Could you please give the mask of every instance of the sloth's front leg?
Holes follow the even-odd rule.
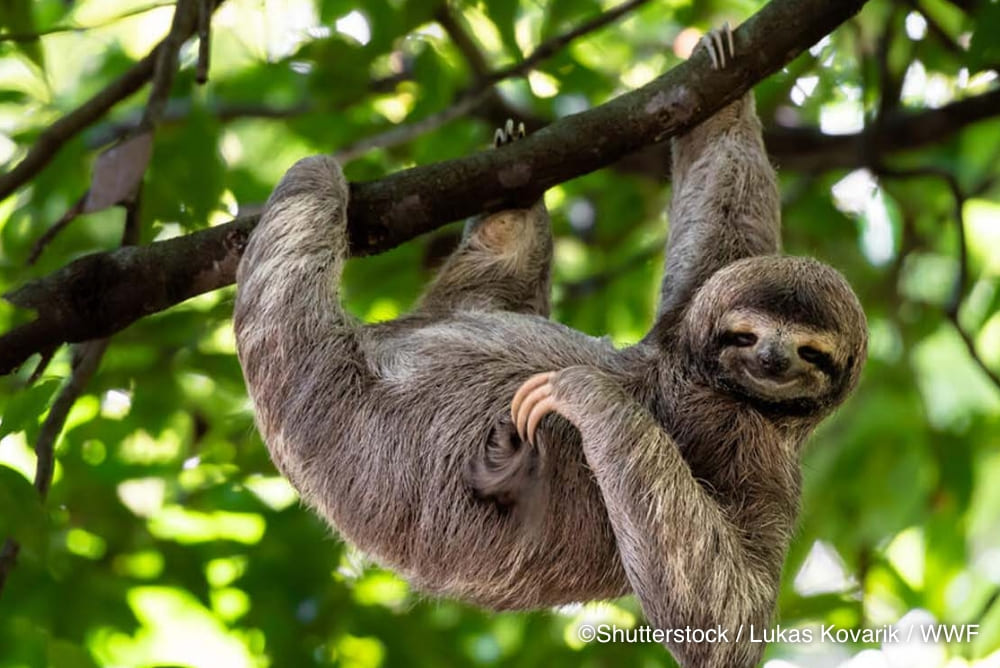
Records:
[[[754,623],[759,628],[768,622],[773,602],[770,594],[778,588],[774,577],[760,569],[749,559],[737,528],[693,476],[676,445],[647,410],[623,391],[612,378],[593,367],[579,366],[532,376],[517,391],[511,405],[512,419],[523,439],[533,441],[540,420],[551,411],[563,415],[580,431],[585,456],[599,486],[627,576],[651,625],[660,629],[712,629],[729,632],[728,642],[677,642],[675,636],[668,636],[666,643],[683,666],[740,668],[756,665],[764,646],[748,642],[745,632],[737,642],[737,630]],[[748,581],[762,586],[740,586]]]

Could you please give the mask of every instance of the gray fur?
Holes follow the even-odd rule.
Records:
[[[799,499],[799,449],[809,433],[853,388],[865,355],[865,318],[849,286],[834,270],[810,259],[779,257],[777,184],[760,139],[760,127],[748,96],[674,143],[674,199],[660,318],[645,341],[622,350],[547,319],[551,239],[544,205],[497,214],[474,223],[414,313],[391,322],[362,326],[341,309],[338,288],[346,250],[346,183],[332,158],[313,156],[296,164],[275,189],[239,267],[235,325],[239,354],[261,432],[276,464],[309,503],[347,539],[424,590],[496,609],[525,609],[636,593],[651,623],[658,627],[711,627],[769,623]],[[794,377],[803,397],[770,396],[741,375],[756,364],[758,345],[736,349],[724,343],[723,318],[747,305],[760,338],[794,342],[818,334],[833,342],[830,373],[804,372]],[[511,397],[532,374],[561,369],[553,384],[566,411],[543,419],[536,446],[520,442],[509,418]],[[763,646],[744,643],[669,646],[686,666],[754,666]]]

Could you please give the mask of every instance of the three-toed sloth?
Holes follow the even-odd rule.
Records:
[[[394,321],[362,325],[341,308],[338,285],[348,250],[346,181],[333,158],[313,156],[294,165],[276,188],[239,266],[235,324],[239,355],[256,411],[257,424],[277,466],[309,503],[349,541],[423,590],[498,609],[534,608],[636,593],[652,626],[730,629],[729,643],[667,643],[684,666],[754,666],[764,646],[735,638],[739,625],[768,625],[798,507],[800,446],[812,430],[854,387],[866,355],[867,329],[860,303],[840,273],[816,260],[780,255],[780,216],[776,177],[766,155],[750,93],[673,142],[673,189],[665,272],[657,321],[643,341],[622,350],[548,319],[552,238],[543,202],[475,220],[414,311]],[[706,40],[717,65],[732,57],[731,36]],[[511,126],[498,132],[498,144],[513,139]]]

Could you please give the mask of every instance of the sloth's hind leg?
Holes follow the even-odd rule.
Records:
[[[447,260],[421,300],[419,311],[442,313],[458,310],[499,310],[548,315],[552,248],[552,241],[549,218],[542,198],[528,208],[510,209],[476,218],[468,223],[460,245]],[[509,120],[505,127],[496,130],[493,144],[499,149],[525,136],[523,123],[516,126]]]

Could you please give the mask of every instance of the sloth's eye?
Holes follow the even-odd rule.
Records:
[[[801,359],[822,369],[829,368],[832,364],[832,360],[829,355],[811,346],[802,346],[796,351]]]
[[[722,340],[723,344],[728,346],[747,347],[754,345],[758,339],[756,335],[750,332],[744,332],[730,331],[723,335]]]

